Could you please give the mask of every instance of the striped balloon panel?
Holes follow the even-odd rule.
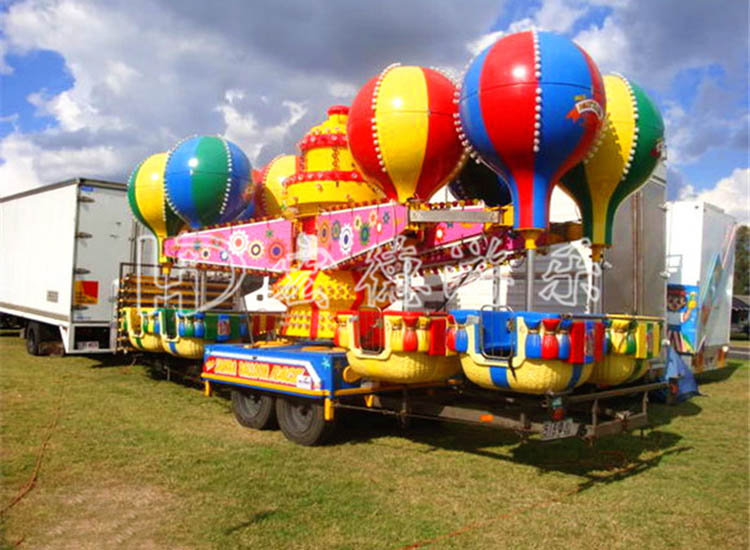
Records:
[[[388,197],[402,201],[414,197],[426,200],[449,179],[462,159],[462,149],[455,130],[453,114],[457,111],[453,101],[455,90],[453,83],[439,72],[426,68],[409,66],[389,69],[382,75],[369,81],[359,92],[352,106],[348,124],[348,136],[351,152],[360,169],[367,177],[376,181]]]
[[[164,173],[167,157],[167,153],[160,153],[151,156],[141,163],[132,174],[128,183],[128,198],[131,210],[136,218],[158,237],[174,235],[178,232],[183,223],[166,202]]]
[[[664,124],[659,110],[640,86],[630,81],[630,88],[637,111],[637,119],[636,123],[637,133],[634,138],[635,142],[632,148],[632,158],[630,167],[624,179],[616,189],[610,202],[607,215],[608,219],[606,235],[606,244],[612,244],[612,228],[617,207],[631,194],[643,185],[651,175],[662,155],[664,132]]]
[[[561,187],[577,201],[581,210],[585,235],[594,244],[611,245],[614,219],[619,204],[647,180],[660,157],[659,144],[664,132],[663,122],[657,109],[640,88],[619,75],[606,75],[604,79],[607,101],[607,120],[597,149],[587,161],[576,166],[561,179]]]
[[[220,137],[192,137],[178,145],[170,154],[166,169],[166,178],[168,199],[176,212],[193,228],[230,221],[243,211],[247,204],[242,194],[249,182],[250,166],[249,160],[237,146]]]
[[[150,231],[154,232],[154,228],[146,220],[138,205],[135,191],[136,191],[135,183],[136,177],[140,169],[143,165],[145,161],[141,161],[132,172],[128,181],[128,200],[131,211],[136,219],[141,223],[147,227]]]
[[[253,198],[251,176],[252,166],[246,154],[234,143],[227,140],[223,140],[229,150],[230,158],[232,163],[230,172],[231,180],[225,211],[222,217],[222,223],[234,220],[244,209],[250,206],[250,202]]]
[[[262,182],[258,190],[258,199],[261,215],[266,216],[277,216],[281,214],[282,206],[283,184],[284,180],[295,173],[296,169],[296,155],[283,155],[275,158],[269,163],[263,171]]]
[[[600,115],[604,101],[603,85],[597,69],[586,53],[566,38],[550,33],[536,33],[539,59],[535,57],[535,34],[529,31],[508,36],[500,40],[480,54],[472,63],[464,78],[460,111],[462,125],[472,145],[482,159],[510,183],[515,210],[515,226],[520,229],[547,227],[549,198],[558,178],[583,157],[595,136],[601,122]],[[585,109],[586,100],[594,100],[590,110]],[[541,76],[537,77],[537,62]]]

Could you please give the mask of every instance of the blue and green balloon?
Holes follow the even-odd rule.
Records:
[[[241,214],[246,213],[252,197],[251,164],[244,152],[235,144],[219,136],[196,136],[181,141],[170,153],[166,164],[165,175],[167,198],[170,206],[191,228],[197,229],[210,225],[231,222]]]

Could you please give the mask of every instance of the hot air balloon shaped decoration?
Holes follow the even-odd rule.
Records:
[[[158,153],[149,157],[139,164],[132,173],[128,182],[128,198],[130,207],[134,217],[148,228],[158,240],[159,263],[164,264],[169,263],[163,253],[163,241],[166,237],[176,235],[183,225],[183,221],[172,209],[168,203],[166,197],[164,175],[167,158],[167,153]]]
[[[479,54],[470,64],[464,77],[460,94],[460,136],[481,159],[506,180],[511,188],[514,208],[514,227],[524,235],[527,249],[536,248],[535,240],[548,226],[550,195],[559,177],[584,158],[601,127],[605,106],[605,94],[600,73],[593,61],[584,50],[565,37],[549,32],[526,31],[502,37]]]
[[[280,216],[284,207],[282,196],[284,180],[295,173],[298,158],[294,155],[279,155],[260,169],[251,171],[251,177],[253,185],[247,188],[247,195],[248,205],[242,213],[236,217],[236,221],[248,221],[254,218],[265,217],[276,217]]]
[[[457,107],[453,100],[456,88],[452,81],[437,70],[415,66],[392,65],[364,85],[355,98],[351,108],[347,128],[349,147],[356,163],[365,177],[380,187],[388,198],[404,202],[410,199],[427,200],[456,174],[466,158],[454,125]]]
[[[611,246],[614,218],[619,204],[647,181],[663,153],[664,135],[664,124],[658,109],[643,90],[636,84],[620,75],[605,75],[604,82],[607,98],[606,120],[599,142],[582,161],[560,179],[561,187],[578,203],[582,216],[585,236],[591,240],[593,261],[600,261],[603,248]]]
[[[257,192],[257,202],[261,216],[275,217],[280,216],[284,207],[282,199],[284,181],[295,173],[297,164],[297,156],[291,155],[280,155],[276,157],[271,161],[260,171]]]
[[[245,211],[253,195],[250,178],[251,166],[247,157],[237,145],[219,136],[195,136],[182,141],[169,152],[165,173],[167,198],[173,210],[194,230],[208,225],[231,222]]]

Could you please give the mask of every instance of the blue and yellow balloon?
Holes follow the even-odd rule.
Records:
[[[167,157],[167,153],[159,153],[150,156],[138,165],[129,178],[128,187],[128,200],[133,215],[154,234],[158,242],[159,263],[164,264],[169,262],[163,254],[163,242],[166,237],[176,235],[183,225],[183,221],[168,204],[166,197],[164,176]]]

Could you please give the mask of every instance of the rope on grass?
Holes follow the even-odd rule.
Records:
[[[19,490],[12,500],[0,510],[0,516],[2,516],[25,497],[35,486],[41,469],[43,458],[51,438],[59,420],[62,408],[62,397],[64,393],[64,388],[61,388],[60,394],[56,408],[55,415],[48,428],[38,453],[34,469],[30,478]],[[18,544],[24,541],[22,538]]]

